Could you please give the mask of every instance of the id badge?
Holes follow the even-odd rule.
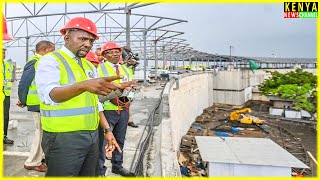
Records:
[[[88,70],[85,71],[88,78],[90,79],[94,79],[95,77],[94,78],[94,73],[92,71]]]
[[[123,79],[120,79],[120,83],[127,82],[128,82],[128,77],[126,76],[124,76]]]

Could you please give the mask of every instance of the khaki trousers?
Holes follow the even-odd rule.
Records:
[[[128,122],[133,122],[132,114],[130,110],[130,106],[129,109],[129,118]]]
[[[33,117],[35,125],[35,136],[34,136],[31,148],[28,159],[26,160],[24,164],[27,166],[37,166],[41,165],[42,158],[43,152],[41,145],[43,132],[41,125],[40,118],[40,113],[38,112],[32,112]]]

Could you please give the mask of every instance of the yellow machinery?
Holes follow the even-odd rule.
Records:
[[[243,114],[248,112],[249,113],[253,111],[249,108],[245,108],[243,109],[237,110],[230,113],[230,120],[233,121],[239,121],[240,123],[247,124],[261,124],[264,122],[258,118],[247,114]],[[241,115],[241,119],[240,117]]]
[[[238,121],[240,117],[240,114],[243,113],[250,112],[248,113],[252,112],[250,108],[245,108],[243,109],[237,110],[230,113],[230,120],[233,121]]]

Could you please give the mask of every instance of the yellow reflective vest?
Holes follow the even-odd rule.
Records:
[[[36,86],[35,81],[35,80],[34,78],[30,86],[29,87],[28,95],[27,96],[27,100],[26,102],[27,106],[39,105],[40,104],[40,100],[38,95]],[[34,55],[28,60],[27,64],[30,61],[34,60],[36,61],[34,65],[34,70],[35,68],[35,71],[38,64],[39,59],[40,61],[41,56],[37,55]]]
[[[134,78],[133,72],[133,68],[132,67],[128,67],[124,65],[121,66],[124,68],[124,69],[127,74],[128,72],[129,77],[129,81],[132,81]]]
[[[12,79],[12,71],[13,71],[12,67],[9,62],[5,61],[3,63],[3,75],[4,79],[3,83],[4,83],[3,85],[3,89],[5,96],[9,96],[11,95],[12,81],[11,83]]]
[[[99,65],[98,67],[98,71],[100,75],[100,76],[105,77],[113,76],[117,76],[116,72],[113,66],[109,62],[105,62],[105,63]],[[119,69],[120,75],[124,76],[124,78],[120,80],[115,80],[114,82],[118,84],[119,84],[122,82],[130,81],[130,75],[127,68],[123,65],[119,65],[118,63],[118,67]],[[109,101],[105,101],[103,104],[104,111],[105,110],[122,110],[122,108],[117,106],[113,104]]]
[[[41,121],[43,130],[50,132],[69,132],[83,130],[96,130],[99,124],[98,107],[98,96],[89,92],[85,92],[69,100],[54,106],[48,105],[40,102],[40,109]],[[83,69],[81,68],[75,60],[61,50],[59,50],[48,54],[56,59],[59,64],[60,72],[60,82],[61,86],[71,85],[78,82],[84,81],[89,79],[88,75],[92,74],[93,76],[95,67],[89,62],[83,58],[81,58]]]

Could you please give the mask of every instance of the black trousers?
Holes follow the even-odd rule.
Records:
[[[96,169],[98,161],[99,152],[98,141],[98,130],[93,131],[86,131],[64,132],[49,132],[43,131],[42,147],[45,154],[46,162],[48,169],[45,176],[96,176]]]
[[[123,150],[125,139],[128,123],[129,118],[129,114],[127,110],[121,110],[119,115],[118,111],[106,110],[105,109],[104,114],[109,124],[109,126],[113,127],[113,134],[122,151],[122,153],[120,153],[116,148],[113,152],[112,157],[111,163],[112,161],[112,168],[122,168],[123,160]],[[105,160],[106,159],[105,152],[105,146],[106,142],[104,139],[104,135],[102,130],[100,130],[99,133],[99,151],[100,149],[99,161],[100,175],[105,175],[106,169],[104,166]]]
[[[4,136],[7,136],[8,127],[9,119],[10,103],[10,96],[5,96],[5,98],[3,102],[3,107],[4,115],[3,113],[4,118],[3,123],[4,121]]]

